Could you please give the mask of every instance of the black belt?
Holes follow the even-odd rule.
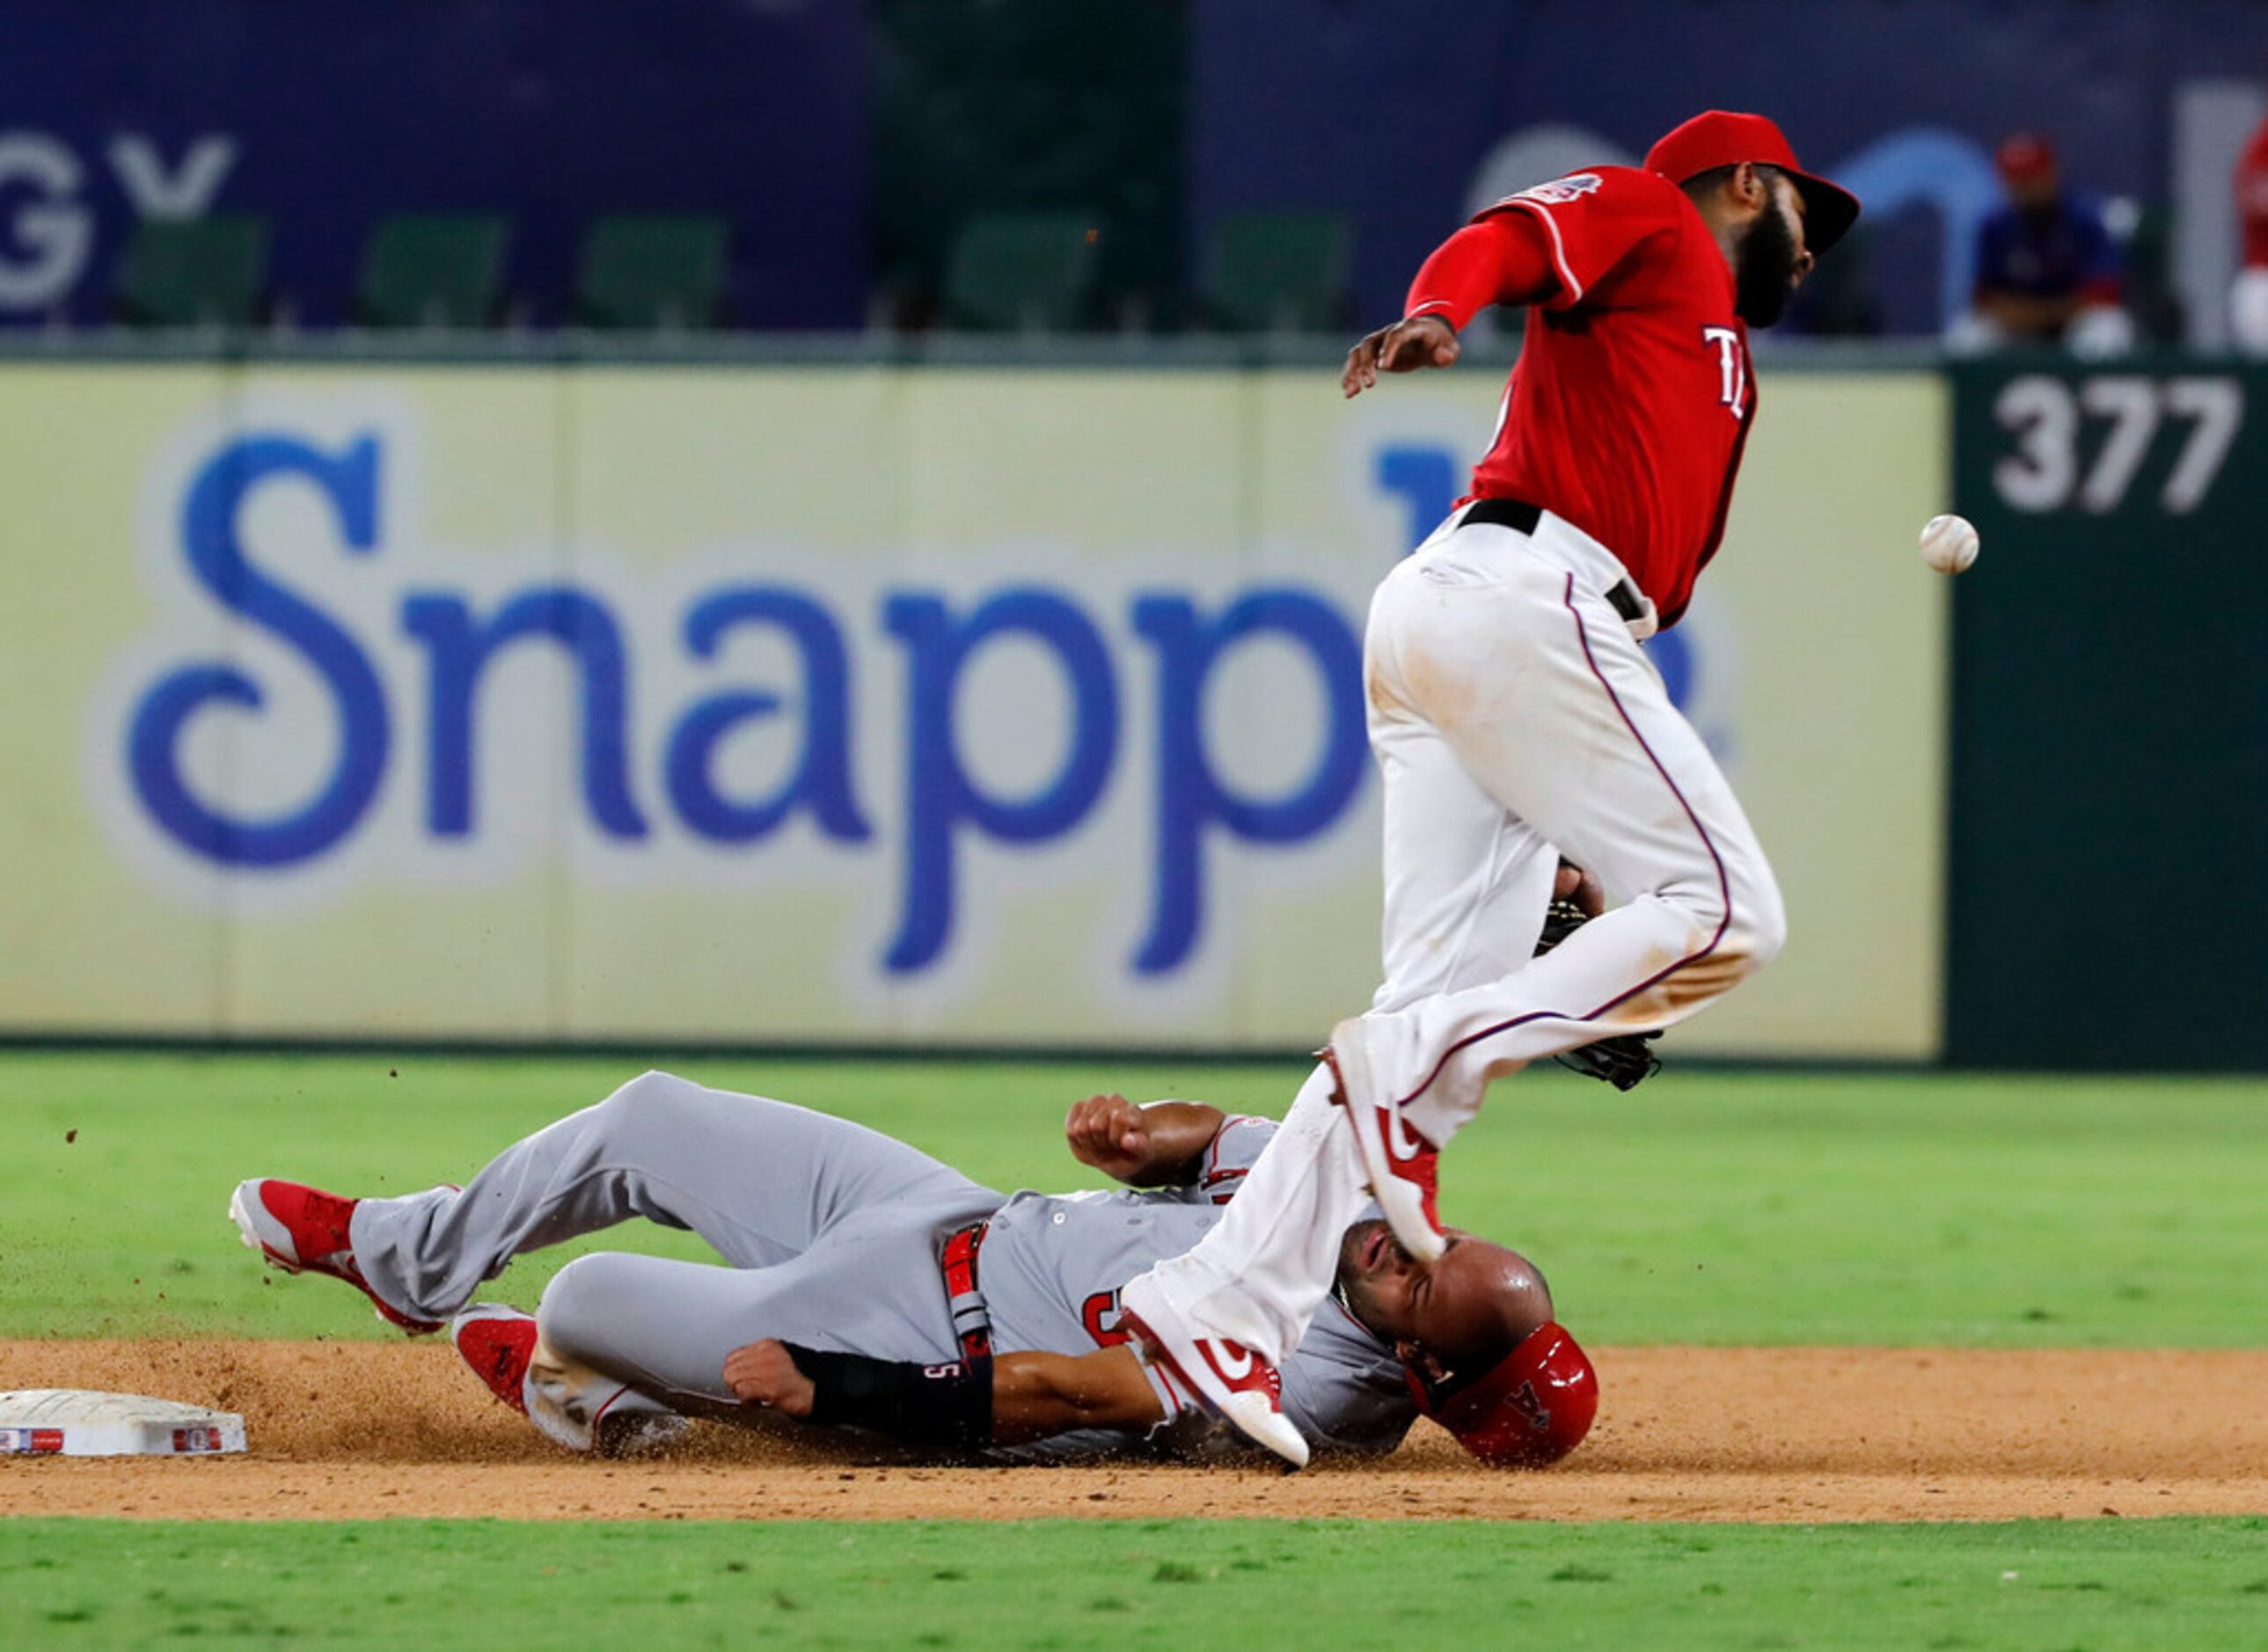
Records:
[[[1544,515],[1543,508],[1525,501],[1507,498],[1483,497],[1476,500],[1468,509],[1458,525],[1479,525],[1501,526],[1532,537]],[[1636,624],[1646,613],[1644,598],[1631,582],[1626,578],[1604,593],[1609,604],[1624,621]]]
[[[939,1264],[957,1341],[963,1358],[972,1362],[991,1355],[990,1311],[977,1284],[977,1259],[989,1223],[989,1219],[955,1231],[947,1237],[942,1250]]]

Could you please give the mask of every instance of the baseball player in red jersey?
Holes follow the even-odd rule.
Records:
[[[1454,364],[1461,327],[1491,303],[1529,306],[1523,348],[1472,495],[1378,587],[1367,621],[1365,664],[1369,740],[1385,780],[1383,982],[1368,1013],[1343,1022],[1228,1215],[1195,1248],[1129,1282],[1122,1304],[1146,1353],[1247,1434],[1294,1461],[1302,1454],[1275,1400],[1274,1370],[1329,1289],[1336,1237],[1371,1193],[1412,1256],[1430,1261],[1445,1248],[1435,1196],[1437,1152],[1477,1112],[1489,1081],[1541,1056],[1675,1024],[1746,978],[1778,951],[1785,926],[1779,892],[1754,833],[1706,746],[1675,708],[1639,642],[1683,614],[1698,573],[1717,551],[1757,399],[1747,329],[1777,321],[1793,288],[1858,216],[1855,198],[1801,170],[1779,129],[1761,115],[1710,111],[1663,136],[1638,170],[1603,165],[1519,193],[1483,212],[1425,261],[1400,319],[1355,345],[1342,381],[1351,398],[1387,374]],[[1563,856],[1594,871],[1619,905],[1534,957]]]
[[[2252,356],[2268,356],[2268,119],[2251,136],[2240,157],[2235,173],[2235,202],[2242,231],[2242,261],[2232,292],[2231,318],[2237,348]]]

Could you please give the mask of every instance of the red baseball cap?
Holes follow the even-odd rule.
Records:
[[[1705,172],[1745,162],[1770,165],[1789,174],[1805,203],[1804,242],[1815,256],[1824,253],[1846,233],[1861,211],[1857,197],[1828,180],[1802,171],[1786,139],[1774,122],[1761,114],[1712,110],[1692,117],[1660,138],[1645,158],[1644,167],[1681,184]]]
[[[2030,180],[2052,173],[2057,168],[2057,158],[2052,145],[2043,135],[2029,131],[2019,131],[2006,137],[1996,150],[1996,166],[2004,180],[2013,182]]]

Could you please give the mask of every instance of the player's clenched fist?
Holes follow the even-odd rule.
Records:
[[[1116,1094],[1094,1096],[1073,1104],[1065,1119],[1065,1134],[1068,1148],[1076,1159],[1122,1180],[1138,1174],[1148,1166],[1151,1152],[1149,1123],[1143,1109]]]
[[[1362,338],[1350,351],[1342,380],[1344,394],[1349,399],[1376,384],[1379,372],[1405,372],[1425,367],[1446,368],[1457,360],[1462,349],[1454,329],[1447,321],[1435,315],[1401,320]]]
[[[772,1407],[792,1418],[809,1418],[815,1397],[814,1383],[798,1368],[784,1344],[777,1340],[764,1339],[735,1349],[727,1356],[722,1371],[727,1384],[744,1402]]]

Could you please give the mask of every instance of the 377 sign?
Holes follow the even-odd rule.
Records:
[[[2244,381],[2234,375],[2149,376],[2110,372],[2077,378],[2033,372],[2009,379],[1994,398],[1992,413],[2005,447],[1991,470],[1994,489],[2001,503],[2021,513],[2039,514],[2073,510],[2100,517],[2130,505],[2176,516],[2191,515],[2203,504],[2221,475],[2246,416]]]

